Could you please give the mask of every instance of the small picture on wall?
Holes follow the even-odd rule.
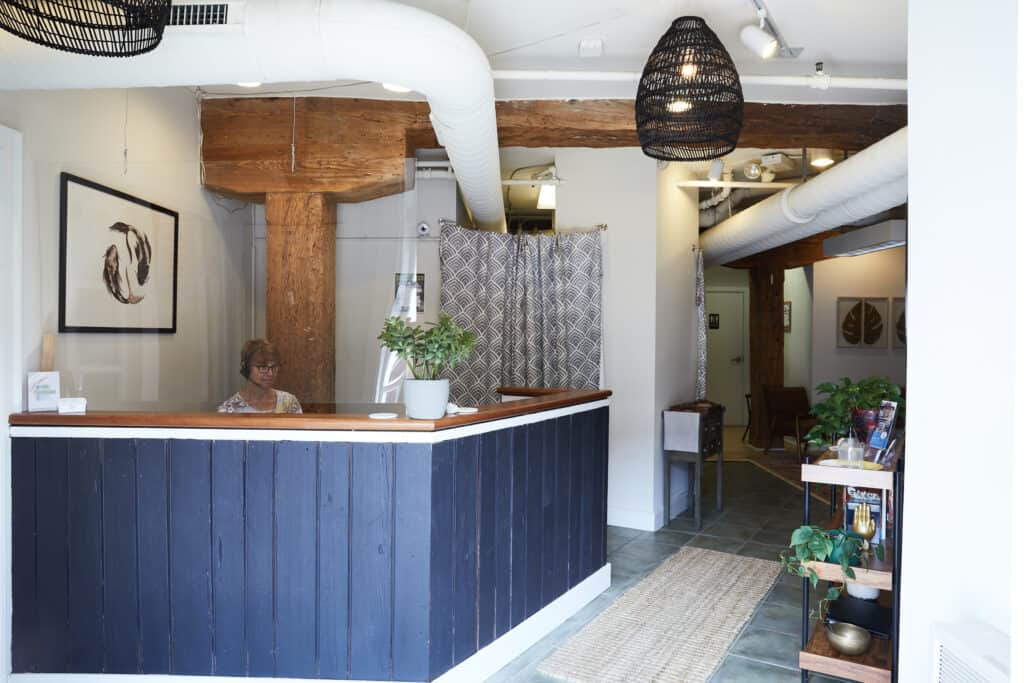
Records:
[[[841,297],[837,299],[837,348],[887,348],[888,344],[887,326],[888,316],[888,300],[881,298],[863,298]]]
[[[792,325],[792,301],[783,301],[783,331],[790,334]]]
[[[97,332],[172,333],[176,332],[176,304],[178,213],[125,193],[67,173],[61,173],[60,232],[59,332]]]
[[[892,347],[895,349],[906,349],[906,343],[905,297],[892,298],[891,324],[892,336]]]

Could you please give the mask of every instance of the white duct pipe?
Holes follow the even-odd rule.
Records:
[[[829,89],[898,90],[906,91],[907,87],[907,79],[855,77],[840,77],[823,74],[807,76],[776,76],[740,75],[741,84],[775,87],[807,87],[824,90]],[[641,72],[621,71],[545,70],[494,70],[493,75],[495,80],[547,81],[578,81],[623,82],[639,83]]]
[[[801,185],[791,187],[730,218],[703,234],[700,240],[706,264],[716,265],[742,258],[845,224],[904,203],[907,198],[907,129],[903,128],[868,148]]]
[[[211,85],[241,82],[285,83],[353,79],[402,84],[425,95],[431,107],[431,120],[458,177],[464,199],[479,228],[504,230],[504,221],[493,85],[489,62],[478,44],[460,28],[429,12],[385,0],[248,0],[242,30],[168,29],[161,45],[153,52],[130,59],[114,59],[73,55],[38,46],[5,34],[0,39],[3,67],[0,71],[0,90],[114,88]]]

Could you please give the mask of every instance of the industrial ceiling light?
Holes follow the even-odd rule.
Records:
[[[827,149],[813,149],[808,152],[810,165],[820,169],[826,168],[834,163],[834,159],[831,150]]]
[[[748,25],[743,28],[740,33],[740,39],[743,44],[763,59],[768,59],[774,57],[778,52],[779,45],[778,41],[774,36],[763,29],[763,22],[762,26],[752,25]]]
[[[700,17],[685,16],[676,19],[654,48],[645,65],[638,88],[635,105],[636,124],[641,148],[647,156],[668,161],[700,161],[718,158],[732,151],[736,146],[743,120],[743,96],[738,74],[730,56],[716,35]]]
[[[537,209],[541,209],[554,210],[556,207],[556,185],[552,184],[544,184],[540,186],[540,190],[538,194]]]
[[[172,0],[0,0],[0,28],[29,41],[48,47],[77,54],[113,57],[129,57],[149,52],[158,46],[170,17]]]
[[[744,164],[743,171],[743,175],[750,180],[756,180],[760,178],[762,174],[762,166],[756,161],[751,161]]]

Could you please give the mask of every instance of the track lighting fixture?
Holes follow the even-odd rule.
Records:
[[[763,18],[762,25],[748,25],[743,28],[740,33],[740,40],[746,47],[756,53],[763,59],[768,59],[773,57],[777,54],[779,46],[778,40],[771,34],[763,29]]]

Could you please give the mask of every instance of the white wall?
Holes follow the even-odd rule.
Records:
[[[416,272],[424,274],[424,312],[416,314],[419,321],[437,320],[440,305],[439,218],[455,218],[458,212],[455,181],[442,179],[418,180],[413,190],[365,202],[337,205],[336,258],[336,401],[340,403],[368,403],[374,400],[380,352],[377,336],[392,308],[395,273]],[[255,249],[256,335],[265,335],[266,247],[265,212],[260,205],[255,212],[256,228]],[[431,227],[431,237],[417,238],[416,224],[425,220]]]
[[[694,248],[698,241],[699,221],[697,189],[681,190],[676,185],[679,181],[694,178],[693,172],[683,163],[659,164],[656,190],[657,208],[655,269],[656,274],[654,418],[655,454],[654,509],[663,508],[664,478],[661,466],[663,432],[661,410],[674,404],[695,399],[697,326],[695,301],[696,283],[696,260]],[[688,467],[683,464],[673,468],[670,505],[672,517],[690,507]],[[668,521],[662,517],[656,527]]]
[[[1018,3],[1008,0],[995,0],[978,4],[909,0],[909,201],[908,360],[908,441],[903,556],[900,679],[907,683],[929,680],[930,640],[933,624],[982,622],[1010,634],[1012,593],[1020,594],[1019,569],[1012,556],[1020,555],[1021,519],[1021,490],[1011,495],[1014,455],[1020,465],[1020,431],[1013,422],[1021,413],[1020,326],[1022,318],[1019,260],[1020,162],[1010,150],[1020,150],[1019,65]],[[949,173],[950,142],[962,137],[965,108],[950,103],[969,104],[969,112],[983,112],[983,133],[1001,152],[986,155],[985,173]],[[964,430],[963,408],[974,405],[980,428]],[[952,543],[966,550],[958,559],[943,557]],[[994,554],[994,561],[982,562],[978,553]],[[1016,632],[1018,657],[1024,634]]]
[[[856,381],[869,376],[884,376],[899,385],[905,384],[907,351],[891,348],[891,314],[886,325],[890,339],[889,347],[882,349],[839,348],[836,344],[837,310],[837,297],[901,297],[905,295],[906,249],[897,248],[854,257],[843,257],[816,262],[813,267],[813,314],[811,348],[811,389],[824,382],[832,382],[847,376]],[[816,398],[809,392],[812,404]]]
[[[92,408],[196,408],[202,402],[220,402],[235,389],[238,350],[249,328],[249,216],[242,203],[217,200],[237,213],[223,209],[200,187],[199,128],[194,97],[186,88],[0,93],[0,123],[24,133],[24,304],[23,345],[26,370],[38,367],[41,333],[58,331],[59,172],[67,171],[180,212],[177,334],[169,335],[59,334],[57,342],[57,368],[62,371],[62,391],[66,396],[80,385]]]
[[[809,398],[814,398],[811,376],[813,300],[811,280],[812,276],[811,267],[787,269],[784,274],[784,301],[791,301],[791,331],[784,333],[784,386],[802,386],[807,389]]]

